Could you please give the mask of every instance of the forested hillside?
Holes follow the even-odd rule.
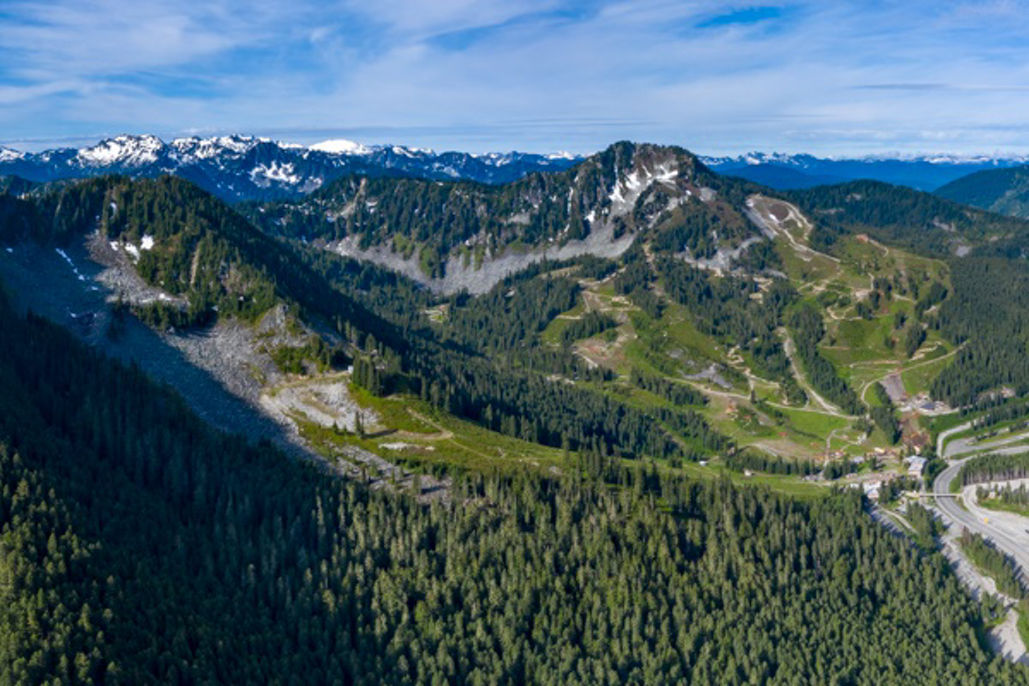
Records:
[[[441,409],[509,435],[550,446],[592,450],[631,457],[695,456],[700,452],[727,447],[729,442],[711,430],[703,419],[687,409],[642,410],[587,388],[554,383],[545,374],[589,375],[582,362],[573,357],[532,353],[519,359],[489,358],[489,353],[517,348],[512,341],[538,331],[549,319],[572,304],[576,285],[553,281],[554,289],[537,290],[534,283],[519,284],[525,296],[512,309],[481,308],[487,321],[460,323],[460,317],[471,317],[468,307],[445,332],[434,330],[409,307],[426,301],[408,286],[369,299],[351,289],[354,271],[330,259],[302,258],[296,248],[263,234],[221,201],[174,177],[137,181],[112,176],[57,189],[30,200],[12,200],[25,228],[13,223],[7,240],[29,238],[58,245],[79,240],[93,231],[130,261],[126,264],[148,284],[171,296],[134,307],[140,316],[162,329],[171,325],[187,331],[223,320],[256,321],[274,306],[283,305],[296,316],[295,324],[320,332],[315,344],[275,354],[307,355],[323,366],[329,362],[342,369],[350,361],[370,362],[358,383],[379,394],[410,393]],[[359,291],[366,294],[381,272],[367,272]],[[547,316],[536,323],[523,319],[536,312]],[[544,307],[549,291],[559,300]],[[389,318],[381,317],[369,308],[383,309]]]
[[[170,393],[75,343],[68,334],[36,318],[20,319],[0,302],[0,514],[0,596],[0,665],[10,683],[68,682],[487,683],[762,682],[905,684],[914,681],[1024,683],[1023,669],[991,656],[979,640],[983,620],[939,556],[923,554],[864,517],[856,496],[835,495],[818,504],[802,504],[762,490],[735,488],[723,482],[690,482],[637,469],[608,474],[624,485],[611,490],[586,472],[563,480],[468,478],[456,484],[452,500],[425,507],[405,496],[376,493],[260,446],[210,432]]]
[[[469,183],[445,183],[415,179],[343,178],[297,202],[244,205],[241,210],[268,233],[307,240],[319,239],[332,243],[347,239],[346,249],[357,252],[380,246],[403,259],[416,259],[426,277],[442,277],[451,256],[477,265],[510,249],[524,250],[568,243],[602,231],[614,239],[657,225],[671,226],[692,218],[695,213],[681,209],[692,201],[694,211],[703,197],[710,206],[704,224],[718,224],[720,241],[711,242],[709,230],[692,231],[678,247],[689,247],[697,256],[711,257],[721,244],[735,245],[754,231],[738,211],[748,186],[744,182],[722,178],[710,172],[684,149],[619,142],[565,172],[531,174],[518,181],[500,186]]]
[[[875,181],[857,181],[842,184],[788,192],[787,196],[810,213],[811,218],[819,224],[818,241],[825,246],[831,246],[840,236],[850,233],[866,233],[881,241],[911,249],[918,253],[942,256],[965,252],[962,247],[968,248],[992,236],[1004,236],[1016,234],[1025,238],[1027,230],[1024,222],[961,205],[928,193]]]
[[[953,201],[977,207],[1001,214],[1025,218],[1029,217],[1029,167],[1020,166],[1004,169],[992,169],[980,171],[957,179],[937,189],[935,194]]]

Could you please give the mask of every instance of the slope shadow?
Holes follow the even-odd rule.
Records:
[[[243,399],[229,392],[212,374],[191,362],[180,350],[163,340],[161,336],[129,314],[119,319],[115,335],[111,335],[112,305],[106,301],[113,292],[95,278],[104,269],[91,260],[83,245],[49,246],[26,242],[0,248],[0,281],[18,312],[31,311],[66,328],[93,347],[122,362],[136,365],[150,377],[171,387],[180,394],[200,417],[217,428],[243,436],[254,443],[265,438],[295,457],[316,458],[314,454],[297,443],[289,430],[262,413]]]

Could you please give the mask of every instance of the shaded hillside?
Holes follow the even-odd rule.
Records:
[[[762,490],[660,477],[654,471],[586,468],[579,478],[566,480],[473,478],[462,481],[454,505],[419,506],[412,498],[378,493],[291,461],[269,447],[213,432],[197,420],[175,396],[78,345],[66,333],[36,318],[19,319],[0,301],[0,659],[0,678],[13,683],[502,683],[723,682],[728,674],[740,681],[903,683],[914,681],[1024,683],[1025,671],[989,654],[980,641],[983,619],[941,557],[920,552],[867,518],[856,495],[834,495],[822,503],[804,504]]]
[[[1029,223],[972,208],[923,192],[873,181],[857,181],[849,183],[788,192],[787,196],[807,212],[820,228],[815,235],[820,243],[829,247],[842,234],[866,233],[879,240],[908,248],[921,253],[939,256],[967,253],[969,249],[995,237],[1025,236],[1029,230]]]
[[[1029,166],[1020,166],[1015,168],[986,170],[974,173],[951,182],[937,189],[935,194],[953,201],[977,207],[1001,214],[1025,218],[1029,218]]]

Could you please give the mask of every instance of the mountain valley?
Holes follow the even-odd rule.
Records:
[[[801,607],[804,595],[864,626],[877,642],[899,642],[912,628],[936,640],[939,649],[902,666],[870,656],[855,681],[932,669],[956,679],[971,665],[980,679],[1018,679],[1021,673],[983,647],[1005,607],[968,598],[933,546],[895,535],[866,515],[871,483],[883,489],[873,513],[909,528],[907,459],[920,454],[938,471],[934,439],[958,424],[1008,412],[1019,417],[1029,385],[1023,288],[1012,298],[1001,285],[1029,280],[1019,252],[1029,236],[1029,222],[976,209],[908,188],[868,180],[783,192],[715,172],[683,148],[620,142],[563,170],[529,172],[503,182],[348,173],[309,192],[228,203],[185,178],[105,175],[34,183],[7,176],[0,194],[0,273],[6,373],[24,426],[54,425],[114,471],[128,503],[152,499],[163,529],[129,534],[126,516],[84,495],[106,477],[9,422],[1,444],[32,457],[0,463],[17,480],[43,490],[57,475],[70,474],[57,502],[84,539],[106,541],[85,559],[90,575],[132,576],[124,561],[141,542],[165,552],[148,561],[155,581],[175,589],[162,611],[206,582],[231,610],[223,617],[179,600],[197,628],[186,632],[235,679],[270,674],[231,658],[233,647],[209,641],[232,617],[270,638],[272,616],[282,620],[291,654],[303,653],[305,617],[317,614],[322,630],[306,662],[354,676],[362,669],[400,681],[510,674],[593,683],[590,669],[613,669],[602,681],[653,680],[658,672],[709,681],[722,663],[746,659],[705,634],[767,611],[686,594],[727,583],[767,597],[793,620],[765,619],[791,640],[739,639],[763,657],[737,673],[779,675],[789,667],[817,681],[828,672],[789,646],[831,643]],[[575,604],[560,575],[506,573],[492,582],[487,560],[513,549],[536,571],[558,540],[590,541],[559,546],[562,565],[576,569],[589,595],[631,586],[632,604],[668,592],[660,604],[711,619],[663,638],[651,619],[631,651],[587,651],[565,666],[540,657],[543,644],[521,640],[515,665],[495,646],[469,654],[473,630],[500,636],[507,615],[554,628]],[[200,652],[180,646],[189,667],[135,661],[119,646],[79,630],[84,680],[208,669]],[[84,613],[108,632],[130,631],[129,615],[151,635],[162,635],[161,617],[132,603],[154,590],[142,579],[117,598],[95,589]],[[512,600],[492,619],[437,594],[461,595],[460,563],[483,569],[475,603],[515,586],[559,604]],[[118,415],[131,416],[133,440],[161,443],[169,435],[189,436],[190,453],[134,450],[115,441]],[[73,370],[57,371],[17,346],[25,336],[64,353]],[[768,532],[742,575],[726,547],[754,545],[754,530]],[[855,578],[875,610],[838,603]],[[953,629],[909,614],[914,606],[957,617]],[[58,379],[96,373],[115,393]],[[853,534],[878,554],[869,558],[824,523]],[[238,547],[221,548],[206,526],[229,532]],[[617,533],[625,521],[669,537]],[[33,378],[55,379],[60,395],[34,390]],[[198,581],[174,581],[194,562],[205,570]],[[613,606],[597,615],[605,626],[624,621]],[[393,527],[416,538],[405,545],[383,533]],[[678,656],[668,663],[655,658],[655,645]],[[630,583],[634,570],[649,577],[644,588]],[[246,614],[248,603],[263,607],[263,620]],[[23,593],[10,606],[33,613]],[[25,523],[24,541],[46,529]],[[784,542],[796,534],[811,554]],[[175,541],[193,541],[197,561]],[[592,559],[617,573],[595,575]]]

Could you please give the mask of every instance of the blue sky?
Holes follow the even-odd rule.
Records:
[[[320,0],[0,0],[0,143],[25,150],[86,142],[116,133],[155,133],[163,137],[239,132],[304,143],[335,137],[450,149],[591,152],[619,138],[679,144],[702,153],[719,154],[753,150],[847,154],[906,152],[1029,152],[1029,2],[877,2],[728,3],[699,1],[563,2],[555,0],[324,1]]]

